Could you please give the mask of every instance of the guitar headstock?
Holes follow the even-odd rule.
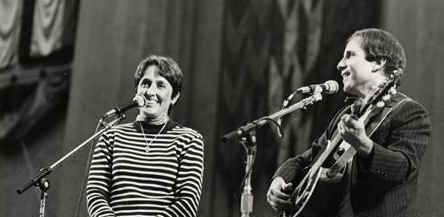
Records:
[[[376,89],[370,96],[364,105],[363,104],[360,110],[361,113],[365,112],[367,109],[375,107],[378,108],[382,108],[386,106],[391,100],[391,99],[397,92],[396,88],[399,81],[399,75],[401,74],[396,71],[394,71],[388,79],[383,83],[379,85]],[[363,114],[358,114],[361,115]]]

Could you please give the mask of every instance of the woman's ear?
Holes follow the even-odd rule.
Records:
[[[372,72],[376,72],[382,70],[383,70],[384,66],[385,68],[386,60],[384,59],[379,59],[381,60],[377,60],[373,62]]]
[[[172,97],[171,104],[174,105],[178,100],[180,96],[180,92],[179,92],[175,95],[177,96]]]

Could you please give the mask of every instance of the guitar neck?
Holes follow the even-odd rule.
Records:
[[[338,144],[346,143],[347,142],[343,141],[339,133],[335,133],[333,139],[328,141],[327,147],[321,154],[317,160],[312,166],[313,171],[315,171],[320,168],[335,149],[337,146],[338,148]],[[360,117],[358,121],[366,121],[372,109],[367,109],[365,113]]]
[[[311,170],[316,171],[322,166],[325,161],[330,155],[337,146],[340,141],[341,141],[341,137],[339,134],[335,134],[335,135],[332,140],[329,140],[327,146],[327,147],[321,154],[314,164],[312,165]]]

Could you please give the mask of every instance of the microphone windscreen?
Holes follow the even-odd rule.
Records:
[[[329,94],[333,94],[338,92],[339,90],[339,85],[337,81],[331,80],[329,80],[325,82],[325,85],[328,87],[326,92]]]
[[[134,103],[135,101],[139,107],[141,107],[145,106],[146,102],[146,101],[145,97],[141,94],[136,94],[134,98],[133,99]]]

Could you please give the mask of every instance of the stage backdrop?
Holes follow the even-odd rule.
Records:
[[[433,140],[424,158],[420,180],[420,198],[421,216],[444,217],[444,209],[441,204],[444,199],[443,149],[444,99],[443,94],[441,64],[444,53],[444,30],[442,26],[444,3],[439,0],[420,1],[410,0],[377,1],[329,0],[198,0],[194,1],[99,0],[95,1],[82,1],[80,6],[67,114],[62,110],[45,119],[46,127],[33,129],[24,141],[33,141],[32,147],[24,148],[27,144],[21,143],[13,149],[2,147],[0,170],[2,176],[0,184],[4,193],[0,198],[0,216],[33,216],[38,212],[38,192],[33,190],[19,197],[14,191],[17,185],[36,172],[37,168],[48,165],[81,143],[93,133],[98,118],[114,106],[126,103],[134,96],[132,76],[139,61],[151,53],[171,56],[179,62],[185,74],[184,88],[174,114],[175,119],[202,132],[205,138],[205,171],[204,186],[199,215],[203,217],[239,217],[239,203],[244,165],[243,148],[234,142],[221,143],[220,136],[249,121],[277,110],[285,96],[302,85],[333,79],[340,81],[335,65],[341,57],[347,36],[355,30],[366,27],[383,27],[397,35],[406,48],[408,59],[407,71],[401,89],[422,102],[431,112],[434,132]],[[342,104],[343,94],[327,96],[322,102],[283,119],[284,137],[277,141],[274,127],[265,127],[258,132],[258,155],[253,170],[254,216],[276,216],[265,202],[265,193],[276,166],[286,158],[305,149],[310,139],[319,135],[332,115]],[[83,191],[90,144],[52,172],[48,216],[68,216],[79,217],[87,216]],[[32,59],[35,50],[29,49],[23,60]],[[128,115],[128,122],[134,118],[134,111]],[[15,63],[3,60],[3,66]],[[47,46],[57,50],[56,43]]]
[[[38,214],[39,199],[40,195],[38,190],[33,187],[21,195],[17,194],[16,189],[20,188],[29,181],[31,177],[36,175],[39,169],[58,159],[63,141],[70,80],[71,66],[73,59],[73,48],[78,8],[78,1],[52,0],[5,0],[0,2],[0,175],[0,216],[34,216]],[[57,195],[53,192],[49,197],[51,202],[47,207],[48,216],[54,216],[54,209],[57,205]],[[51,46],[47,46],[49,41],[54,42]],[[57,178],[51,177],[51,184]]]

